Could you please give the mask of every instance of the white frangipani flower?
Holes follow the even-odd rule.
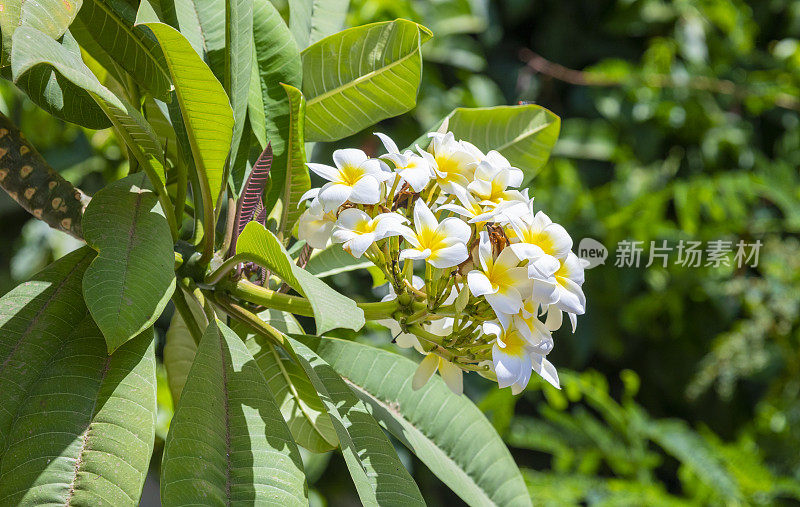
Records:
[[[424,259],[433,266],[437,268],[444,268],[456,266],[468,258],[468,254],[466,244],[471,235],[471,228],[460,219],[454,217],[446,218],[440,224],[422,199],[418,199],[415,204],[413,213],[414,221],[414,230],[404,226],[402,235],[413,247],[400,251],[399,260],[410,259]]]
[[[331,234],[337,219],[334,211],[325,212],[320,201],[315,199],[309,208],[305,210],[298,220],[298,238],[305,239],[308,245],[316,249],[323,249],[327,247],[331,238]]]
[[[492,322],[487,322],[482,325],[484,333],[495,336],[495,343],[492,349],[492,359],[494,371],[500,388],[511,387],[513,394],[519,394],[524,390],[530,379],[531,371],[534,371],[556,388],[561,388],[555,367],[541,354],[537,352],[536,346],[532,345],[516,327],[512,326],[508,329],[503,329],[499,324]]]
[[[400,227],[409,220],[396,213],[382,213],[373,218],[363,211],[356,208],[347,208],[340,213],[332,234],[333,243],[342,243],[344,249],[359,259],[375,241],[388,237],[400,235],[401,231]]]
[[[434,176],[429,161],[407,149],[402,154],[393,140],[384,134],[380,133],[375,133],[381,140],[388,153],[380,157],[389,160],[394,164],[396,172],[402,182],[408,183],[411,188],[416,192],[422,192]]]
[[[510,248],[504,248],[497,258],[493,259],[492,244],[486,231],[481,231],[478,252],[479,268],[469,272],[467,282],[470,290],[474,296],[483,296],[496,313],[515,314],[521,310],[523,303],[523,294],[529,291],[530,281],[525,267],[519,267],[520,261]]]
[[[488,204],[497,205],[505,201],[516,201],[528,203],[526,197],[518,190],[508,189],[512,187],[517,188],[522,182],[523,174],[520,170],[512,167],[498,168],[484,159],[477,167],[474,176],[474,180],[468,184],[467,189],[480,200],[482,204]]]
[[[434,353],[430,353],[420,362],[412,380],[412,389],[417,390],[423,387],[435,373],[438,370],[444,381],[454,394],[459,395],[463,394],[463,372],[458,366]]]
[[[435,173],[438,184],[445,192],[452,193],[455,186],[466,187],[473,179],[476,166],[480,160],[471,149],[472,145],[466,147],[460,142],[455,140],[451,131],[444,134],[433,133],[428,135],[432,138],[428,151],[419,150],[421,155],[430,163]]]
[[[572,247],[573,243],[571,238],[567,232],[562,226],[551,221],[545,213],[540,211],[535,214],[529,214],[511,222],[515,238],[519,243],[535,245],[541,249],[544,253],[559,259],[565,258]]]
[[[369,159],[363,151],[356,149],[340,149],[332,153],[335,167],[316,163],[305,164],[315,173],[328,181],[318,192],[317,197],[321,202],[325,211],[333,211],[343,204],[348,201],[360,204],[377,204],[381,198],[381,183],[394,177],[393,173],[383,170],[382,163],[379,159]]]

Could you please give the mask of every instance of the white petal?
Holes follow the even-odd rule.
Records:
[[[546,327],[551,331],[557,330],[561,327],[563,320],[563,315],[562,311],[555,306],[550,306],[548,310],[547,317],[545,323]]]
[[[502,334],[502,329],[498,323],[493,321],[490,321],[483,323],[482,328],[483,332],[488,335],[492,335],[496,338]]]
[[[481,229],[479,236],[478,255],[481,267],[485,272],[489,270],[489,266],[493,263],[493,249],[487,231]]]
[[[503,388],[511,386],[520,376],[520,372],[523,366],[523,362],[521,357],[510,355],[503,351],[498,345],[494,345],[492,351],[492,356],[494,368],[497,378],[499,387]]]
[[[447,247],[438,249],[429,257],[429,263],[435,267],[441,269],[456,266],[464,261],[469,257],[466,245],[462,243],[457,243]]]
[[[550,238],[553,244],[553,256],[560,258],[564,258],[571,250],[573,243],[572,239],[569,235],[564,227],[556,223],[552,223],[545,228],[545,231]]]
[[[364,253],[375,241],[375,237],[373,233],[369,233],[367,234],[357,235],[351,239],[343,246],[345,250],[349,251],[355,258],[360,258]]]
[[[491,283],[487,276],[482,271],[473,270],[468,273],[467,280],[468,286],[472,294],[476,297],[494,293],[498,289],[493,288]]]
[[[420,346],[418,339],[416,336],[410,333],[400,333],[395,340],[395,342],[399,347],[404,348],[419,348]],[[400,329],[398,324],[398,330]]]
[[[471,236],[471,227],[458,218],[451,217],[443,220],[437,228],[437,231],[442,233],[447,237],[466,244],[469,240]]]
[[[518,292],[514,288],[509,288],[506,293],[499,292],[485,295],[486,300],[495,311],[510,314],[516,314],[522,307],[522,300]]]
[[[367,155],[361,150],[350,148],[335,150],[332,157],[334,162],[339,169],[347,165],[354,166],[359,166],[368,159]]]
[[[330,166],[322,164],[314,163],[306,163],[307,167],[316,174],[324,179],[328,181],[333,181],[338,179],[339,171],[337,168]]]
[[[324,211],[333,211],[346,202],[350,197],[352,190],[349,186],[337,183],[327,183],[321,188],[317,198],[322,203]]]
[[[424,386],[437,370],[439,363],[439,357],[434,354],[429,354],[420,362],[412,380],[412,389],[417,390]]]
[[[573,313],[567,313],[568,316],[571,323],[573,334],[576,330],[577,324],[577,315]]]
[[[377,204],[380,200],[380,182],[371,176],[367,175],[360,178],[358,182],[352,187],[352,191],[349,197],[349,200],[355,203],[366,204]]]
[[[559,293],[558,307],[565,311],[577,314],[581,314],[585,313],[585,297],[581,288],[574,282],[567,278],[561,278],[561,282],[565,284],[565,286],[560,285],[557,289]]]
[[[527,243],[516,243],[510,245],[510,248],[519,259],[537,259],[547,254],[542,250],[539,246]],[[553,272],[553,273],[560,267],[560,263]]]
[[[351,230],[340,228],[335,228],[332,233],[331,238],[334,243],[344,243],[360,235],[359,234]]]
[[[463,374],[462,370],[452,363],[442,359],[439,363],[439,372],[445,382],[453,393],[459,396],[463,393]]]
[[[399,173],[403,180],[409,184],[415,192],[420,192],[427,186],[431,179],[430,170],[427,166],[422,167],[417,167],[400,170]]]
[[[400,252],[399,257],[400,261],[407,259],[416,260],[423,259],[427,259],[432,254],[430,249],[421,250],[415,249],[405,249]]]
[[[378,133],[374,133],[381,141],[388,153],[399,153],[399,150],[395,142],[388,136],[382,133]]]
[[[438,222],[433,214],[426,204],[423,199],[417,199],[413,210],[414,223],[416,230],[419,231],[425,228],[436,229],[438,225]]]
[[[532,356],[533,364],[533,370],[549,383],[558,389],[560,389],[560,383],[556,369],[546,358],[536,355]]]
[[[342,228],[349,230],[355,230],[361,224],[365,222],[369,222],[370,218],[368,214],[361,210],[356,208],[349,208],[342,211],[339,215],[337,221],[337,225]]]
[[[298,202],[298,208],[305,200],[316,198],[320,190],[319,188],[312,188],[306,192],[302,195]]]

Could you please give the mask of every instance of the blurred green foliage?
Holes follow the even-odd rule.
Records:
[[[743,1],[703,0],[579,0],[571,2],[515,0],[351,0],[350,25],[404,17],[431,27],[436,38],[424,47],[425,71],[417,109],[404,116],[383,122],[382,129],[404,146],[457,106],[489,106],[526,100],[541,104],[562,117],[562,134],[551,161],[532,183],[537,206],[568,229],[576,241],[591,236],[610,248],[609,260],[586,274],[588,309],[575,334],[560,329],[551,359],[560,369],[564,386],[561,392],[534,382],[525,394],[516,398],[478,378],[469,378],[467,388],[502,433],[522,467],[536,504],[647,505],[676,504],[786,504],[800,500],[800,134],[800,2],[787,0]],[[110,132],[92,132],[62,124],[23,100],[4,84],[0,108],[16,120],[56,169],[89,192],[124,169],[125,159]],[[667,267],[615,268],[615,244],[630,239],[644,242],[646,256],[650,241],[762,241],[758,267],[684,267],[674,264],[674,252]],[[36,224],[1,195],[0,293],[70,247],[63,237]],[[308,457],[316,471],[314,502],[340,505],[355,499],[334,458]],[[434,505],[454,501],[422,465],[407,458],[427,499]],[[366,272],[332,277],[345,294],[374,299]],[[341,142],[376,153],[379,145],[369,131]],[[388,344],[387,333],[376,329],[358,339]],[[334,146],[318,146],[314,157],[324,157]]]

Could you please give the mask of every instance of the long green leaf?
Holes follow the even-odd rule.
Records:
[[[457,108],[446,117],[449,130],[453,132],[456,138],[465,139],[484,151],[497,150],[509,160],[513,166],[520,168],[525,174],[527,182],[534,177],[547,161],[559,135],[560,127],[560,118],[549,110],[537,105],[528,104],[515,106],[500,106],[481,108]],[[426,135],[416,141],[423,149],[430,142]]]
[[[247,254],[272,271],[293,288],[308,299],[312,307],[318,333],[323,333],[336,328],[359,330],[365,323],[363,311],[350,299],[340,294],[311,274],[295,264],[278,239],[262,225],[255,221],[251,221],[245,227],[237,241],[236,254]]]
[[[305,192],[309,190],[311,185],[309,171],[306,165],[306,159],[304,135],[305,100],[301,92],[297,88],[281,83],[290,99],[290,129],[287,148],[287,163],[283,188],[281,230],[285,235],[286,240],[290,236],[293,228],[302,213],[298,205],[300,199]]]
[[[304,50],[302,54],[303,74],[302,90],[307,100],[306,131],[307,141],[334,141],[355,133],[381,120],[407,112],[415,106],[418,89],[421,81],[422,64],[421,47],[432,35],[427,28],[407,20],[399,19],[394,21],[375,23],[345,30],[323,39]]]
[[[279,83],[283,83],[300,88],[302,71],[299,51],[288,28],[278,12],[269,0],[254,0],[254,11],[253,32],[264,115],[266,141],[271,144],[273,155],[273,171],[270,176],[271,185],[266,194],[265,207],[271,210],[282,194],[285,172],[288,162],[287,147],[290,129],[289,108],[289,97]]]
[[[175,288],[174,255],[170,233],[164,213],[154,193],[150,190],[146,174],[139,172],[113,183],[98,191],[86,209],[83,219],[84,238],[99,254],[87,270],[83,282],[83,294],[92,315],[106,338],[109,353],[153,324],[165,307]]]
[[[205,331],[184,388],[167,436],[161,470],[161,500],[165,505],[214,504],[228,505],[235,503],[286,505],[307,505],[307,493],[301,458],[261,372],[240,338],[223,324],[211,322]]]
[[[340,273],[369,267],[373,263],[363,258],[356,258],[351,254],[345,251],[340,244],[333,244],[325,249],[315,252],[310,258],[305,268],[309,272],[320,278],[334,275]]]
[[[151,456],[155,433],[156,387],[153,331],[149,329],[108,356],[104,339],[94,323],[81,297],[81,279],[95,252],[86,247],[64,257],[0,299],[0,382],[3,386],[3,402],[0,408],[0,505],[137,505]]]
[[[174,405],[179,404],[181,394],[197,350],[197,345],[181,315],[176,311],[173,316],[166,334],[166,341],[163,351],[163,360],[167,375],[168,384]]]
[[[62,36],[73,21],[81,8],[82,0],[42,0],[36,1],[14,0],[3,1],[0,11],[0,32],[2,36],[2,56],[0,56],[0,66],[7,66],[13,46],[13,36],[16,29],[22,26],[29,26],[45,33],[52,39],[57,39]]]
[[[165,179],[162,150],[158,139],[152,128],[137,109],[102,85],[82,60],[79,54],[70,51],[43,33],[30,27],[20,27],[15,36],[19,42],[13,52],[12,72],[15,80],[23,79],[28,74],[42,67],[53,70],[90,96],[107,116],[139,161],[144,166],[151,178],[163,183]]]
[[[80,48],[68,30],[59,43],[36,29],[27,26],[15,31],[15,38],[21,43],[13,45],[11,73],[15,84],[36,104],[54,116],[63,120],[78,124],[87,128],[100,129],[109,127],[111,123],[102,109],[96,102],[88,91],[75,84],[51,66],[46,64],[40,65],[38,59],[33,61],[26,56],[30,51],[38,53],[42,48],[30,38],[35,33],[34,40],[46,40],[47,53],[56,54],[68,54],[72,59],[80,61]]]
[[[173,28],[163,23],[144,23],[155,35],[165,55],[187,131],[195,164],[199,175],[207,181],[211,201],[215,206],[223,183],[224,166],[230,149],[234,122],[232,110],[223,87],[185,38]]]
[[[134,26],[137,13],[135,6],[124,0],[85,0],[80,10],[73,33],[82,46],[92,48],[91,53],[102,63],[106,54],[110,59],[125,70],[139,84],[159,99],[168,100],[171,83],[164,56],[158,44],[142,26]]]
[[[234,328],[245,340],[246,345],[262,372],[296,443],[313,452],[325,452],[338,447],[338,439],[324,405],[313,387],[304,370],[288,356],[280,351],[265,337],[250,333],[245,329]],[[302,329],[291,314],[271,309],[258,314],[260,318],[283,333],[303,333]]]
[[[229,95],[235,121],[233,131],[231,153],[237,153],[245,125],[251,76],[251,68],[253,61],[253,0],[226,0],[225,5],[226,13],[225,22],[226,46],[225,50],[226,64],[225,68],[226,72],[225,79],[228,80],[226,86]],[[246,157],[242,157],[242,165],[246,161]]]
[[[349,0],[289,0],[289,27],[298,45],[301,49],[341,30],[344,26],[349,5]]]
[[[411,383],[417,364],[396,354],[345,340],[323,338],[316,341],[315,351],[336,370],[354,391],[370,408],[371,415],[394,436],[410,449],[435,474],[469,505],[530,505],[528,494],[520,472],[505,445],[489,421],[466,397],[454,395],[439,377],[434,378],[418,391],[412,390]]]
[[[417,486],[400,461],[391,443],[366,408],[331,367],[312,350],[297,340],[289,339],[293,350],[327,408],[340,441],[342,452],[362,503],[369,506],[390,506],[426,505]]]

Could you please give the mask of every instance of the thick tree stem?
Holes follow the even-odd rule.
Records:
[[[21,131],[5,116],[0,112],[0,187],[27,211],[53,228],[65,232],[78,239],[83,239],[81,221],[83,212],[90,198],[57,173],[25,138]]]

